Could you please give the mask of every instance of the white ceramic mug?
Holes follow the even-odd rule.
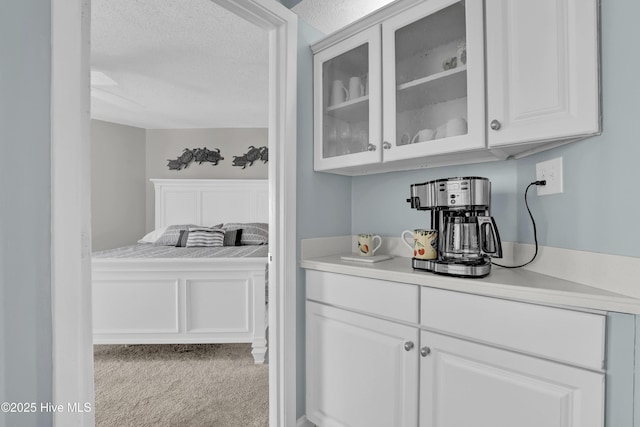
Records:
[[[413,254],[413,258],[424,259],[437,259],[437,230],[419,229],[414,230],[404,230],[401,236],[403,243],[409,247]],[[412,243],[408,242],[404,234],[410,234],[412,238]]]
[[[467,121],[461,117],[457,117],[459,118],[454,118],[447,121],[446,126],[446,136],[450,137],[467,134]]]
[[[445,138],[448,136],[447,133],[447,124],[445,123],[437,128],[436,131],[434,138],[435,139],[440,139]]]
[[[365,87],[362,83],[361,77],[355,76],[349,79],[348,99],[355,99],[364,96],[365,92]]]
[[[428,141],[434,139],[436,135],[436,131],[432,129],[423,129],[416,133],[416,134],[411,141],[412,144],[422,142]]]
[[[358,234],[358,252],[360,256],[373,256],[378,249],[380,248],[381,244],[381,238],[379,235],[365,234]],[[377,246],[373,247],[376,238],[379,240]]]
[[[348,100],[349,94],[347,89],[344,84],[341,80],[334,80],[332,84],[331,95],[331,101],[330,105],[336,105],[344,102]]]

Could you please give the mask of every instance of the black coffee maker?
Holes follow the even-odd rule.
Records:
[[[407,200],[415,210],[431,210],[431,228],[438,232],[437,258],[430,260],[412,258],[412,268],[446,275],[475,278],[488,276],[491,269],[491,258],[502,258],[502,249],[499,234],[495,221],[490,215],[491,183],[486,177],[455,177],[411,185],[411,198]]]

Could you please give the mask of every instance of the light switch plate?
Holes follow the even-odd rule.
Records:
[[[546,180],[546,185],[542,186],[537,186],[537,195],[540,196],[561,193],[563,192],[563,157],[557,158],[542,162],[536,164],[536,180]]]

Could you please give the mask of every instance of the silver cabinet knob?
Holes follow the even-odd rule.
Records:
[[[501,123],[497,120],[493,119],[490,124],[491,129],[496,131],[500,129],[501,127]]]
[[[383,143],[383,149],[389,150],[392,146],[389,142],[385,141]]]
[[[404,343],[404,349],[407,351],[409,351],[413,349],[414,347],[414,343],[410,341]]]
[[[431,353],[431,349],[430,348],[425,346],[420,349],[420,353],[422,357],[426,357]]]
[[[370,143],[367,146],[367,150],[370,151],[376,151],[377,147],[374,145]]]

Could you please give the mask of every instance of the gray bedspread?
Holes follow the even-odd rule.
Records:
[[[93,252],[92,257],[95,258],[226,258],[249,257],[268,257],[268,245],[236,246],[212,247],[179,247],[150,244],[146,244],[139,244],[101,251]]]

